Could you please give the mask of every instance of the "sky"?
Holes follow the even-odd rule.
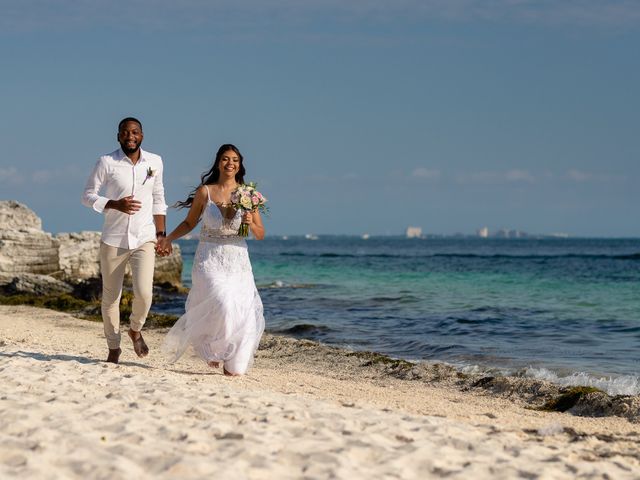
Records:
[[[479,227],[519,229],[530,233],[604,237],[640,237],[640,54],[640,2],[629,0],[289,0],[130,0],[0,0],[0,200],[20,200],[43,218],[43,228],[51,233],[101,229],[102,217],[79,203],[83,187],[98,157],[115,149],[118,120],[131,115],[141,119],[145,133],[143,148],[163,156],[166,197],[169,204],[185,198],[210,166],[217,148],[224,143],[236,144],[244,156],[247,176],[269,200],[270,214],[264,220],[268,235],[321,234],[403,234],[407,226],[419,226],[428,234],[474,233]],[[168,225],[171,230],[184,218],[185,210],[169,209]]]

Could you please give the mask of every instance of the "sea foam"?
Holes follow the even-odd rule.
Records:
[[[636,395],[640,394],[640,378],[636,376],[627,375],[615,377],[599,377],[582,372],[578,372],[565,376],[560,376],[551,370],[544,368],[534,368],[530,367],[525,369],[524,376],[549,381],[555,384],[569,386],[588,386],[597,388],[611,395]]]

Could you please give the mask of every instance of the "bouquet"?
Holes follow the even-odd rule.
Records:
[[[243,184],[237,187],[237,189],[232,192],[230,197],[232,205],[235,209],[245,213],[258,210],[266,213],[269,209],[265,204],[267,200],[261,193],[256,190],[256,183],[250,182],[247,184]],[[243,237],[247,237],[249,232],[248,224],[242,223],[237,234]]]

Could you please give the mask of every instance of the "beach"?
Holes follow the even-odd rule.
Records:
[[[460,387],[448,366],[431,366],[423,376],[399,362],[377,361],[377,357],[345,352],[308,341],[266,334],[248,376],[225,378],[220,369],[212,370],[190,354],[169,365],[159,349],[165,330],[144,330],[151,352],[147,358],[137,358],[125,336],[120,365],[105,364],[106,348],[100,323],[78,319],[68,314],[23,306],[0,306],[0,478],[200,478],[223,475],[246,478],[639,478],[640,474],[640,427],[634,416],[589,417],[535,410],[527,396]]]

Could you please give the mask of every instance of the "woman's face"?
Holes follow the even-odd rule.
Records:
[[[227,177],[225,178],[233,177],[237,174],[240,168],[240,159],[237,153],[232,150],[226,150],[222,155],[219,162],[219,168],[221,177]]]

